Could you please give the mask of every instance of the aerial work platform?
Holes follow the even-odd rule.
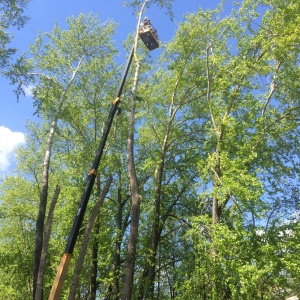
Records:
[[[139,32],[139,36],[142,40],[148,49],[151,50],[155,49],[159,47],[159,41],[156,29],[154,28],[147,17],[145,17],[144,21],[145,22],[141,24]]]

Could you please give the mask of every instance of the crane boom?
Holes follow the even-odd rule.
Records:
[[[112,104],[110,111],[100,143],[92,167],[88,173],[85,189],[83,193],[75,219],[67,243],[64,254],[61,259],[59,266],[58,265],[56,276],[50,293],[49,300],[58,300],[59,298],[71,259],[78,235],[83,219],[86,209],[92,190],[97,174],[98,167],[103,153],[106,142],[113,120],[118,108],[120,102],[120,98],[125,81],[129,70],[133,55],[134,51],[134,46],[133,46],[130,53],[118,90],[116,97]]]

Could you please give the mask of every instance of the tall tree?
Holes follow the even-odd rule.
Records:
[[[134,143],[135,121],[135,112],[137,88],[140,74],[140,65],[141,63],[137,55],[137,51],[139,28],[143,11],[147,1],[144,2],[139,13],[138,23],[135,35],[134,46],[134,54],[135,70],[133,84],[130,97],[130,106],[128,122],[128,137],[127,148],[128,170],[129,183],[131,196],[131,213],[130,230],[128,238],[128,242],[124,280],[122,295],[122,300],[131,299],[136,253],[138,237],[138,232],[140,213],[140,198],[138,182],[134,158]]]
[[[111,57],[112,50],[109,40],[114,28],[114,24],[99,25],[95,16],[89,15],[80,15],[77,19],[73,18],[68,18],[69,30],[64,32],[57,24],[51,33],[38,36],[36,43],[32,47],[32,52],[33,58],[27,60],[23,56],[18,62],[10,73],[13,82],[19,82],[18,91],[22,89],[22,84],[24,81],[28,84],[35,84],[34,92],[35,103],[38,113],[51,123],[45,148],[45,152],[41,185],[39,210],[36,225],[35,255],[34,264],[33,280],[35,292],[39,271],[40,259],[43,242],[43,236],[45,215],[47,206],[50,162],[55,133],[56,133],[59,119],[63,119],[64,108],[74,95],[75,89],[74,85],[78,85],[91,72],[87,67],[94,57],[97,60],[100,55]]]

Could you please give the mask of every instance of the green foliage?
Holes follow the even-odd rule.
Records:
[[[37,204],[34,198],[35,188],[28,182],[20,177],[8,177],[2,187],[8,192],[2,195],[0,211],[1,218],[0,221],[0,252],[1,282],[0,299],[9,296],[13,299],[21,299],[21,295],[29,300],[31,293],[31,289],[33,245],[32,241],[34,234],[35,215],[31,208]]]
[[[296,255],[292,259],[290,254],[283,245],[289,244],[292,240],[297,243],[297,227],[291,224],[287,226],[283,225],[278,228],[271,228],[267,232],[263,230],[259,230],[253,226],[245,227],[241,219],[236,218],[237,222],[233,224],[224,225],[218,224],[212,233],[208,231],[210,220],[200,217],[193,220],[193,228],[189,230],[188,236],[194,240],[196,247],[194,251],[195,255],[194,272],[186,274],[185,281],[178,287],[179,293],[178,299],[186,299],[190,298],[205,299],[282,299],[292,290],[296,293],[294,286],[297,273],[291,271],[291,267],[297,259]],[[212,259],[211,252],[211,238],[215,239],[214,248],[216,254]],[[216,286],[211,285],[213,281]]]
[[[19,29],[23,27],[29,18],[24,15],[24,11],[27,7],[30,0],[17,0],[13,1],[7,0],[3,0],[0,4],[0,13],[1,11],[0,20],[0,65],[1,69],[8,66],[11,55],[15,53],[16,49],[8,47],[7,46],[10,42],[12,38],[12,34],[8,30],[12,27],[10,26],[16,27]]]

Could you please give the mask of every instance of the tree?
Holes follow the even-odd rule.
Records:
[[[134,143],[135,121],[135,116],[136,96],[140,72],[140,65],[141,63],[137,55],[138,36],[139,32],[139,26],[144,8],[147,3],[145,0],[139,13],[138,23],[135,35],[134,45],[133,45],[135,53],[134,57],[135,61],[135,70],[133,83],[130,98],[130,106],[128,122],[128,139],[126,153],[127,151],[128,167],[128,174],[131,197],[131,213],[130,230],[128,238],[128,241],[124,282],[122,292],[122,300],[131,299],[136,255],[140,214],[140,205],[141,197],[139,193],[139,188],[134,157]]]
[[[1,270],[0,274],[1,278],[1,283],[0,298],[4,298],[8,297],[12,299],[19,299],[21,294],[25,299],[30,299],[32,292],[32,267],[33,243],[34,235],[33,230],[35,219],[35,213],[31,210],[35,202],[32,196],[36,193],[36,187],[20,176],[8,177],[2,185],[2,190],[6,193],[1,193],[0,224],[1,229],[0,234],[1,240],[0,244]]]
[[[0,55],[0,65],[1,69],[8,66],[9,60],[12,55],[16,52],[16,49],[8,47],[8,45],[11,41],[13,35],[8,31],[12,26],[21,29],[29,19],[24,14],[24,10],[26,9],[28,4],[31,0],[19,0],[13,1],[5,0],[1,1],[0,8],[1,13],[0,24]]]
[[[299,134],[295,120],[299,113],[299,107],[294,104],[296,100],[293,95],[295,88],[293,81],[281,81],[288,76],[280,77],[287,72],[294,73],[295,58],[299,51],[293,46],[294,40],[290,45],[288,57],[282,47],[279,51],[277,42],[273,43],[273,35],[268,35],[270,28],[270,21],[268,13],[258,29],[253,27],[256,22],[253,17],[256,12],[247,9],[247,17],[242,10],[232,18],[219,18],[218,22],[211,22],[214,13],[201,11],[196,15],[189,16],[187,22],[182,24],[177,33],[177,42],[169,56],[175,57],[174,66],[186,64],[186,72],[198,72],[200,78],[206,81],[205,85],[197,86],[198,95],[206,95],[201,102],[196,105],[189,115],[207,115],[205,123],[198,124],[203,128],[205,143],[198,145],[204,155],[199,157],[200,175],[203,181],[207,181],[212,188],[204,194],[211,202],[211,222],[200,216],[194,226],[199,228],[200,222],[203,232],[198,233],[206,240],[204,249],[210,248],[210,256],[204,257],[203,252],[199,251],[199,264],[202,260],[208,264],[203,266],[200,274],[206,274],[206,279],[203,278],[204,286],[193,290],[194,296],[212,299],[220,299],[231,297],[235,289],[222,272],[223,257],[231,257],[220,246],[228,233],[224,233],[223,226],[231,228],[241,222],[246,224],[251,220],[254,227],[266,208],[277,204],[271,201],[275,194],[282,199],[281,192],[268,181],[274,176],[278,179],[287,176],[290,185],[297,172],[297,166],[286,169],[288,161],[286,155],[294,155],[295,143],[289,144],[289,149],[284,146],[290,135]],[[229,39],[236,40],[237,49],[228,48]],[[242,222],[231,214],[235,209],[243,216]],[[266,298],[266,285],[261,290]],[[184,55],[188,55],[190,61],[183,60]],[[189,68],[189,61],[193,62],[193,69]],[[250,290],[245,293],[252,299]],[[259,274],[262,281],[265,274]],[[264,283],[271,288],[272,283]],[[267,78],[273,78],[268,84]],[[186,292],[187,298],[192,296]],[[195,24],[202,24],[198,28]],[[284,90],[285,98],[281,94]],[[276,36],[283,35],[278,32]],[[253,278],[253,273],[248,279]],[[279,85],[283,88],[278,90]]]
[[[32,51],[33,58],[28,60],[24,57],[21,57],[10,73],[13,82],[18,82],[18,88],[17,92],[21,93],[24,82],[36,85],[33,91],[35,100],[35,105],[39,114],[51,123],[49,130],[48,138],[46,142],[41,185],[39,211],[36,226],[35,256],[34,269],[34,290],[36,290],[36,284],[39,273],[40,258],[43,244],[43,236],[45,216],[47,206],[50,162],[54,140],[57,129],[58,121],[63,118],[64,110],[68,108],[68,102],[71,102],[76,90],[75,85],[79,86],[80,82],[84,82],[86,76],[91,75],[91,70],[99,61],[99,55],[108,56],[102,61],[102,66],[106,63],[107,66],[111,57],[112,50],[109,39],[114,27],[113,23],[105,25],[98,25],[96,17],[91,15],[80,15],[77,19],[73,18],[67,19],[70,29],[66,31],[61,30],[57,24],[54,28],[52,33],[40,35],[33,46]],[[37,297],[41,300],[41,295]]]

